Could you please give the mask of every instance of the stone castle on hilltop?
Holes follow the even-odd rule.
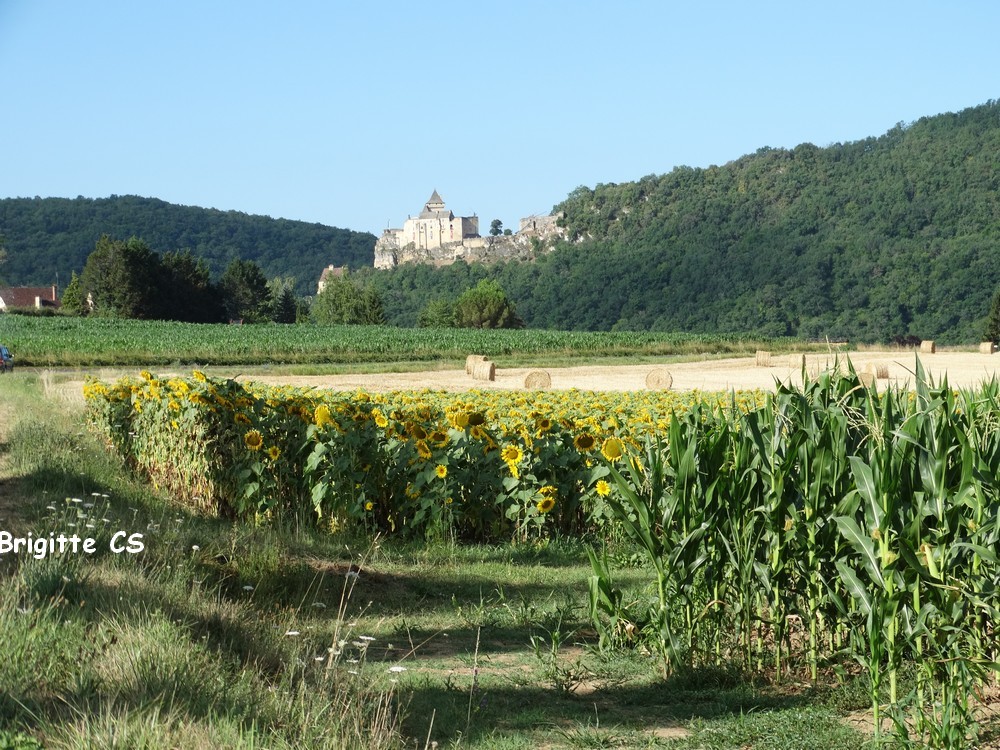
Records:
[[[528,258],[562,235],[562,231],[556,223],[558,217],[553,215],[533,216],[521,219],[519,231],[510,235],[483,237],[479,235],[479,220],[476,215],[459,217],[447,208],[441,197],[435,189],[417,217],[408,217],[402,228],[386,229],[375,245],[374,268],[389,269],[406,262],[429,263],[436,265],[446,265],[459,260],[488,262],[513,258]]]

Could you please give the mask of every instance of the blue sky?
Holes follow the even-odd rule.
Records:
[[[970,0],[953,3],[885,0],[825,2],[545,1],[396,2],[172,0],[166,3],[129,0],[0,0],[0,197],[145,195],[176,203],[316,222],[377,233],[417,212],[435,188],[456,214],[495,218],[516,229],[519,217],[548,211],[578,185],[630,181],[685,165],[699,167],[725,163],[764,146],[827,145],[881,135],[893,125],[998,99],[1000,3]]]

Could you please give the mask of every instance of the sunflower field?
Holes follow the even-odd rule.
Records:
[[[597,529],[609,519],[607,460],[616,460],[666,428],[675,415],[698,403],[710,412],[755,409],[765,398],[759,391],[716,394],[661,392],[605,393],[571,391],[522,393],[485,391],[454,393],[428,391],[379,394],[279,387],[210,378],[196,370],[190,378],[159,378],[144,370],[139,378],[124,378],[110,385],[92,379],[84,387],[89,419],[125,461],[161,488],[200,511],[260,521],[289,514],[336,528],[355,526],[368,532],[424,538],[452,538],[497,541]]]

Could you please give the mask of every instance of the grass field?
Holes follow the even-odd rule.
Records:
[[[153,488],[130,477],[83,428],[79,402],[59,399],[59,383],[26,372],[5,377],[0,397],[0,530],[19,536],[79,530],[98,539],[98,553],[37,559],[21,554],[0,556],[0,623],[5,641],[0,668],[0,747],[39,748],[149,747],[319,747],[608,748],[857,748],[865,739],[848,719],[870,703],[869,687],[861,677],[828,678],[814,688],[793,680],[776,687],[723,668],[682,671],[664,680],[658,659],[640,649],[600,653],[587,614],[590,567],[583,543],[566,539],[528,545],[470,546],[388,543],[293,528],[259,528],[189,515]],[[649,574],[620,541],[615,581],[634,597],[646,596]],[[108,548],[114,532],[142,533],[142,552],[114,554]]]

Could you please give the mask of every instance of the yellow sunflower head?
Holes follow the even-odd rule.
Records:
[[[556,502],[555,497],[551,495],[548,495],[541,498],[536,505],[538,512],[542,514],[546,514],[552,510]]]
[[[594,449],[597,440],[589,433],[580,433],[574,440],[574,445],[579,452],[588,452]]]
[[[247,448],[251,450],[256,451],[262,447],[263,441],[261,433],[257,429],[252,429],[245,434],[244,438],[244,442]]]
[[[325,404],[321,404],[314,410],[314,421],[317,427],[323,427],[333,423],[333,421],[329,407]]]
[[[624,453],[624,445],[620,439],[614,437],[610,437],[604,441],[601,451],[603,456],[610,461],[615,461],[621,458]]]
[[[443,479],[447,476],[448,470],[446,465],[442,464],[438,464],[435,468],[435,473],[437,477]]]
[[[270,459],[273,461],[277,460],[281,454],[281,449],[277,446],[272,446],[268,449],[267,453]]]
[[[595,490],[598,495],[602,497],[605,497],[609,495],[611,491],[611,487],[607,481],[601,479],[596,483]]]
[[[513,444],[508,444],[503,449],[501,453],[501,458],[506,462],[516,464],[520,462],[523,457],[523,453],[517,445]]]

